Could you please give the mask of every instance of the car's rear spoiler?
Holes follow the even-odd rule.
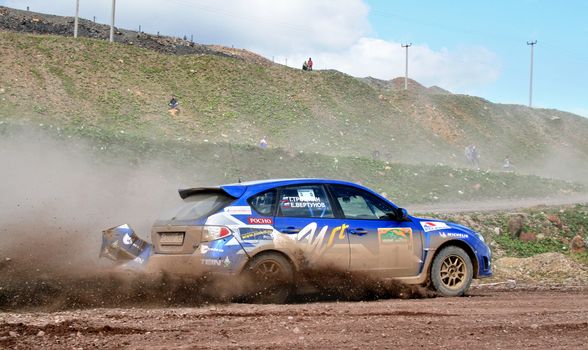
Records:
[[[209,193],[213,192],[226,194],[234,198],[238,198],[246,191],[246,186],[238,185],[227,185],[225,186],[201,187],[194,188],[180,189],[178,191],[181,198],[184,199],[191,196],[202,193]]]

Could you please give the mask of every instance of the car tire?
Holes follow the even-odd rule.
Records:
[[[473,276],[473,266],[470,257],[463,249],[456,246],[447,246],[440,251],[435,257],[431,268],[430,275],[432,286],[436,292],[442,296],[452,297],[457,296],[463,296],[470,286]]]
[[[244,271],[247,282],[251,287],[248,291],[245,301],[258,304],[281,304],[287,302],[289,298],[293,294],[294,270],[292,264],[283,255],[276,253],[271,252],[267,253],[262,253],[254,257],[249,263]]]

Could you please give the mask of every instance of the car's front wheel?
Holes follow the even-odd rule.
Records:
[[[470,258],[464,250],[455,246],[447,246],[440,251],[436,256],[431,267],[431,280],[433,288],[442,296],[462,296],[469,289],[473,276],[473,266]]]
[[[294,270],[290,262],[282,255],[277,253],[269,252],[255,256],[245,269],[245,276],[248,280],[247,282],[252,286],[250,291],[248,291],[246,300],[253,303],[272,304],[276,304],[285,303],[292,293],[294,276]]]

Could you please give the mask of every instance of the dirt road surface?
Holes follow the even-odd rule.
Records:
[[[576,194],[578,195],[557,196],[549,198],[531,198],[516,200],[511,199],[507,200],[478,201],[474,202],[449,203],[427,204],[412,205],[407,207],[411,212],[418,213],[434,213],[438,214],[449,213],[463,213],[479,211],[488,211],[509,210],[536,207],[537,206],[558,206],[584,203],[588,203],[588,195],[584,194]]]
[[[395,299],[364,302],[320,302],[280,305],[220,304],[189,308],[89,309],[76,311],[0,313],[0,348],[23,349],[35,348],[58,349],[126,348],[131,349],[182,349],[266,348],[289,349],[307,348],[396,349],[430,348],[451,349],[586,349],[588,342],[588,287],[558,290],[494,290],[481,288],[472,290],[467,298]]]

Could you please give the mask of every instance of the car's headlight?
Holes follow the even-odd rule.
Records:
[[[485,240],[483,236],[479,233],[475,231],[472,231],[477,238],[481,240],[481,241],[485,243]]]

